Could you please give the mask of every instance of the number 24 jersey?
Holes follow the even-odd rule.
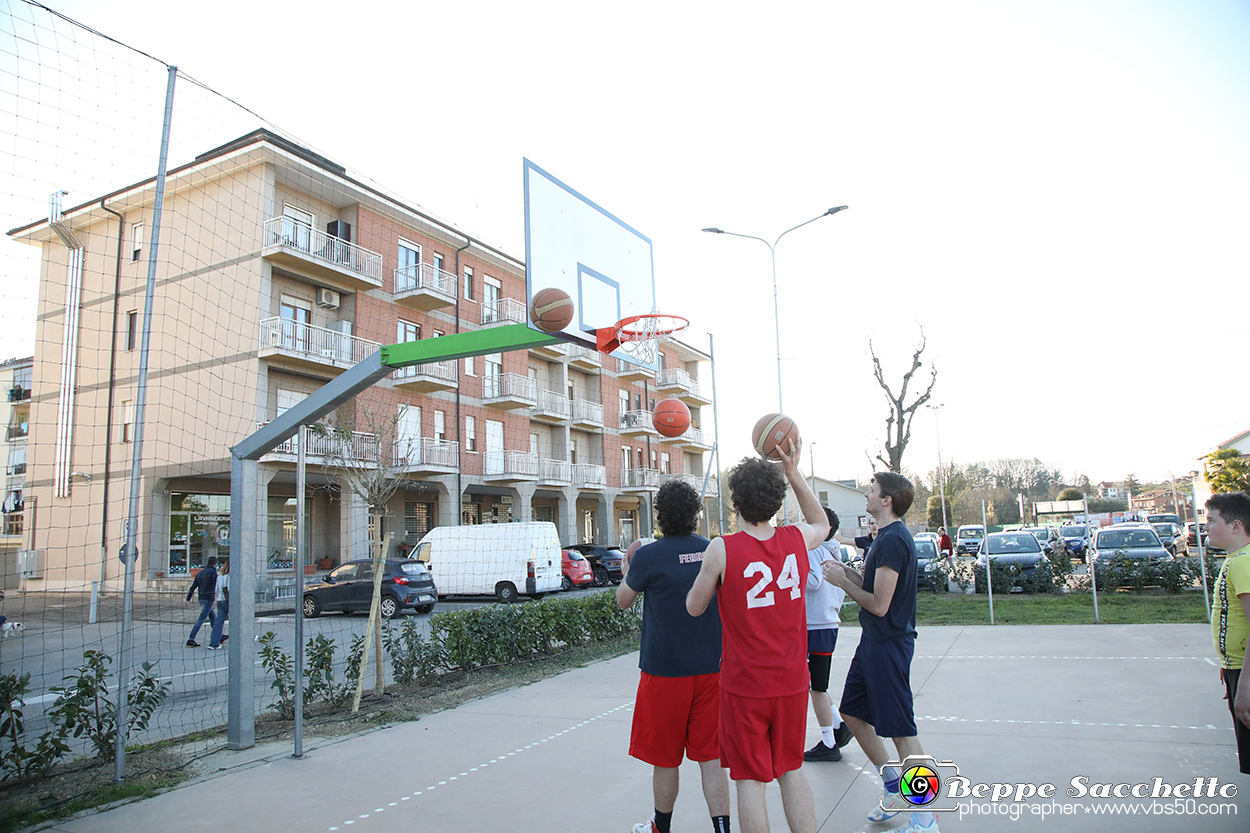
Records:
[[[722,689],[739,696],[761,698],[789,695],[809,690],[810,677],[807,666],[806,615],[804,588],[809,569],[807,549],[801,531],[792,525],[776,528],[771,539],[760,541],[744,531],[723,538],[726,551],[726,567],[717,598],[722,624],[722,660],[720,682]]]

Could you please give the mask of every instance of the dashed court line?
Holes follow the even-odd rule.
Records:
[[[329,827],[328,831],[338,831],[344,826],[350,826],[386,811],[387,807],[397,807],[402,803],[449,785],[453,782],[486,768],[490,765],[504,762],[508,759],[553,740],[622,710],[632,708],[633,700],[608,711],[580,722],[558,732],[512,751],[502,754],[498,757],[441,780],[422,789],[400,797],[395,801],[387,803],[386,807],[377,807],[372,812],[359,814],[356,818],[346,819],[341,824]]]
[[[1210,658],[1203,656],[1167,656],[1163,657],[1141,656],[1119,656],[1115,657],[1097,656],[1067,656],[1059,655],[1049,656],[1027,655],[933,655],[931,656],[917,656],[913,659],[938,660],[958,660],[963,659],[986,660],[1063,660],[1082,661],[1086,660],[1099,661],[1202,661],[1211,663]]]
[[[1200,726],[1188,725],[1116,723],[1070,720],[1047,721],[1042,720],[992,719],[964,718],[947,716],[939,716],[917,715],[915,719],[929,721],[947,723],[1012,724],[1021,725],[1070,726],[1128,728],[1159,728],[1226,731],[1210,724]]]

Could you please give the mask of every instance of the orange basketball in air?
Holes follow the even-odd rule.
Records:
[[[772,461],[780,461],[781,457],[776,450],[779,446],[791,454],[789,443],[792,439],[796,444],[800,439],[799,429],[792,419],[782,414],[770,413],[761,418],[755,425],[752,434],[752,444],[758,454]]]
[[[691,415],[688,407],[678,399],[670,398],[658,403],[652,417],[653,425],[660,434],[667,437],[678,437],[685,433],[691,425]]]
[[[530,320],[542,331],[552,333],[562,331],[571,321],[574,314],[574,305],[570,296],[564,291],[554,288],[545,288],[533,294],[529,310]]]

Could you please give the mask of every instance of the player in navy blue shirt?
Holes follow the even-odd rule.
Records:
[[[639,594],[644,594],[640,658],[641,672],[631,731],[630,755],[654,766],[653,783],[655,814],[650,821],[634,825],[633,833],[669,833],[679,785],[679,768],[684,756],[699,763],[704,794],[716,833],[728,833],[730,804],[727,771],[721,767],[718,735],[721,623],[714,600],[705,615],[693,618],[686,609],[686,596],[698,576],[709,540],[695,534],[702,503],[698,493],[687,483],[672,480],[657,491],[655,506],[662,539],[627,553],[622,581],[615,592],[618,605],[623,609],[632,606]]]
[[[866,510],[876,521],[878,532],[865,558],[862,574],[834,560],[821,565],[826,580],[840,587],[860,606],[861,640],[849,668],[839,711],[866,755],[883,775],[884,789],[882,800],[867,817],[872,822],[885,821],[910,806],[899,793],[900,773],[896,768],[883,766],[889,761],[881,737],[892,738],[900,761],[924,754],[917,736],[910,680],[910,665],[914,654],[917,560],[913,539],[902,519],[914,500],[914,488],[907,478],[895,472],[877,472],[866,495]],[[909,822],[896,833],[939,833],[932,812],[912,812]]]

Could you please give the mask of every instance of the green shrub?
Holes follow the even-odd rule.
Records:
[[[111,699],[107,679],[111,657],[101,651],[89,650],[84,653],[85,663],[73,674],[63,678],[72,685],[50,688],[58,697],[47,717],[63,736],[86,737],[100,758],[107,758],[114,753],[117,738],[116,703]],[[152,672],[154,663],[145,662],[131,680],[125,739],[129,739],[132,733],[146,728],[156,707],[163,701],[170,691],[170,684],[159,680]]]
[[[418,620],[414,618],[409,618],[404,621],[402,628],[395,631],[388,620],[383,634],[385,647],[391,660],[393,677],[397,683],[406,684],[420,680],[427,680],[435,676],[444,666],[444,658],[442,648],[432,640],[427,640],[421,633]]]
[[[69,746],[65,742],[63,732],[55,728],[44,733],[40,736],[33,750],[25,746],[25,728],[22,708],[25,704],[24,696],[28,693],[30,674],[26,672],[20,676],[11,673],[0,675],[0,737],[4,742],[0,744],[0,781],[12,777],[20,778],[39,775],[49,768],[69,751]]]
[[[274,677],[270,687],[276,691],[278,696],[277,702],[271,705],[284,719],[293,719],[295,711],[292,660],[276,643],[276,636],[271,630],[259,638],[262,667]]]

